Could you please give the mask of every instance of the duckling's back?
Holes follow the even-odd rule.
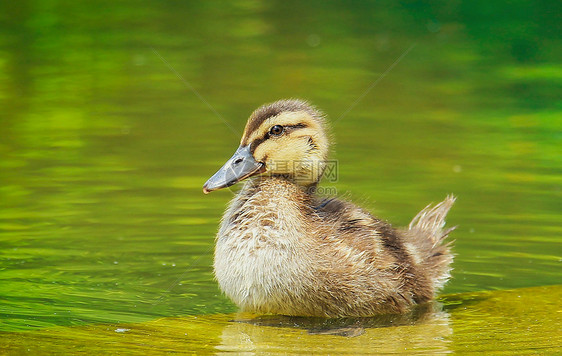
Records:
[[[334,247],[339,250],[348,250],[350,255],[360,255],[369,268],[362,271],[356,271],[347,282],[352,288],[347,292],[354,294],[363,288],[354,282],[362,279],[359,275],[365,272],[373,285],[386,286],[378,291],[369,303],[366,299],[364,304],[375,307],[369,312],[384,313],[404,312],[411,305],[426,302],[434,298],[435,294],[446,282],[450,277],[451,264],[453,256],[450,250],[450,244],[443,241],[454,228],[444,230],[445,218],[456,198],[448,196],[445,200],[434,206],[429,205],[417,214],[407,228],[396,229],[386,222],[378,219],[354,204],[336,199],[326,200],[317,205],[316,212],[325,223],[326,228],[319,230],[325,241],[326,249]]]

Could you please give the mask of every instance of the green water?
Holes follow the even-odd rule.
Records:
[[[391,327],[361,328],[359,323],[346,330],[360,335],[353,337],[326,334],[314,328],[318,323],[271,318],[270,323],[232,322],[239,315],[223,314],[164,318],[143,323],[111,325],[99,324],[70,328],[59,327],[32,332],[0,333],[0,343],[9,353],[50,354],[105,354],[109,353],[132,355],[183,353],[207,354],[212,351],[216,353],[271,354],[416,354],[428,355],[457,353],[462,354],[514,354],[518,355],[547,354],[558,354],[562,337],[559,326],[562,321],[559,302],[562,297],[562,288],[557,286],[520,289],[513,291],[482,292],[451,296],[445,301],[451,305],[442,312],[430,312],[414,323],[399,323]]]
[[[149,322],[159,318],[198,316],[225,321],[236,309],[219,291],[212,277],[213,238],[231,190],[202,195],[201,186],[236,149],[245,121],[252,110],[263,103],[287,97],[306,98],[328,113],[335,142],[332,158],[338,160],[338,181],[323,184],[397,225],[405,225],[423,206],[452,192],[459,197],[447,223],[460,226],[455,233],[455,269],[444,295],[561,284],[562,88],[560,5],[548,2],[378,2],[374,3],[234,1],[220,4],[203,2],[11,1],[0,4],[0,270],[0,330],[7,332],[43,330],[64,327]],[[548,289],[535,289],[538,301],[553,300]],[[463,319],[459,316],[449,328],[463,330]],[[560,330],[560,319],[550,327]]]

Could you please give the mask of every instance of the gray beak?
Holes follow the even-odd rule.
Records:
[[[257,162],[251,154],[249,145],[247,146],[240,146],[234,154],[203,186],[203,192],[207,194],[212,191],[231,186],[240,181],[254,175],[265,171],[265,166],[263,163]]]

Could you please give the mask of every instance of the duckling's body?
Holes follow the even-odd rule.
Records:
[[[269,157],[280,150],[275,144],[287,145],[293,142],[308,157],[319,157],[325,160],[326,151],[311,153],[301,145],[305,140],[309,148],[321,151],[320,143],[326,140],[323,129],[306,131],[322,118],[309,105],[301,101],[290,101],[292,111],[283,108],[284,101],[271,104],[283,107],[266,118],[258,117],[265,106],[255,112],[246,127],[245,138],[253,137],[248,128],[254,126],[254,139],[242,144],[237,153],[247,146],[251,152],[253,144],[273,139],[273,143],[261,158],[255,154],[259,148],[254,146],[251,158],[236,155],[224,166],[231,170],[236,168],[235,164],[249,165],[248,161],[242,162],[240,157],[258,163],[242,172],[235,172],[236,178],[245,177],[252,171],[269,174],[250,179],[232,201],[224,216],[217,236],[214,267],[216,277],[222,290],[244,311],[290,315],[335,317],[346,316],[368,316],[384,313],[403,313],[414,304],[429,301],[448,278],[452,256],[447,245],[441,243],[450,231],[443,231],[444,218],[454,201],[451,196],[433,208],[426,208],[417,215],[408,228],[397,230],[351,203],[335,199],[323,200],[315,195],[314,188],[321,175],[304,182],[286,171],[276,173]],[[206,191],[217,189],[215,180],[220,171],[204,186]],[[284,122],[283,134],[274,136],[276,122]],[[220,177],[223,185],[229,185],[233,180],[224,179],[229,173]],[[267,134],[261,135],[255,125],[263,125]],[[278,141],[282,135],[288,136],[285,141]]]

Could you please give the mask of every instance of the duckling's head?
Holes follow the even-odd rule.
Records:
[[[315,185],[321,179],[329,149],[329,144],[325,130],[324,114],[303,100],[289,99],[264,105],[253,112],[246,125],[239,147],[233,156],[205,184],[203,188],[204,193],[230,186],[241,180],[260,174],[271,176],[282,176],[302,186],[308,186]]]

